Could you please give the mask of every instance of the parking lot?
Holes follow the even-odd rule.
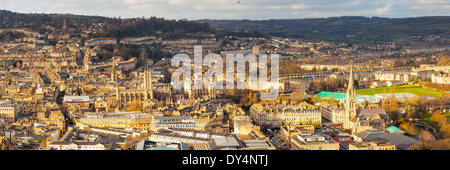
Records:
[[[264,128],[260,130],[264,133],[265,136],[269,137],[269,141],[274,145],[277,150],[285,150],[289,149],[286,147],[288,146],[286,141],[282,140],[280,134],[280,130],[275,128],[276,129],[270,128]]]

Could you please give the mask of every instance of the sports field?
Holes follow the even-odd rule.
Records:
[[[415,94],[421,96],[426,96],[437,97],[437,98],[441,97],[441,96],[443,92],[429,89],[424,88],[417,85],[404,85],[400,86],[396,86],[395,89],[395,93],[408,93]],[[388,94],[392,88],[393,87],[381,87],[379,88],[375,88],[361,89],[356,91],[357,94],[363,95],[367,95],[382,94],[385,89],[386,94]]]

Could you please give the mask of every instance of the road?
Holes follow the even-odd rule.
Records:
[[[51,83],[50,79],[45,75],[44,74],[40,74],[41,77],[46,85],[50,85]]]
[[[58,93],[58,95],[56,99],[56,102],[59,106],[61,111],[64,116],[65,122],[65,127],[64,131],[67,131],[67,128],[72,125],[74,125],[74,123],[68,114],[67,110],[62,107],[62,103],[65,93],[66,92],[62,92]]]

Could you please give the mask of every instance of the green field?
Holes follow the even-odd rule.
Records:
[[[400,86],[396,86],[395,88],[395,92],[398,93],[408,93],[415,94],[421,96],[426,96],[437,97],[437,98],[441,97],[441,96],[443,92],[424,88],[417,85],[404,85]],[[366,95],[382,94],[385,89],[386,94],[387,94],[391,91],[389,90],[393,87],[381,87],[379,88],[375,88],[361,89],[356,91],[357,94]]]

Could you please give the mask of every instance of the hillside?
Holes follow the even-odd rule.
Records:
[[[79,34],[83,32],[90,32],[89,37],[114,37],[119,38],[133,36],[146,36],[150,35],[161,34],[160,37],[171,39],[186,37],[188,34],[205,33],[214,33],[214,30],[206,23],[201,23],[193,21],[181,20],[170,20],[162,18],[153,17],[147,18],[132,18],[128,19],[112,18],[97,16],[89,16],[66,14],[23,14],[4,10],[0,10],[0,28],[28,28],[39,32],[43,34],[50,33],[63,28],[65,22],[68,31],[74,34]]]
[[[370,43],[389,42],[397,39],[414,36],[445,35],[450,36],[450,16],[436,16],[426,17],[402,18],[358,17],[360,16],[299,19],[244,20],[198,20],[194,21],[182,20],[170,20],[162,18],[153,17],[147,18],[131,18],[125,19],[104,17],[100,16],[89,16],[66,14],[24,14],[4,10],[0,10],[0,28],[29,28],[43,34],[52,32],[56,29],[61,29],[65,22],[71,33],[79,34],[86,30],[90,30],[89,38],[102,37],[114,37],[119,38],[133,36],[143,36],[159,34],[159,37],[167,39],[190,38],[214,34],[217,39],[229,35],[234,35],[242,37],[264,37],[268,34],[274,36],[298,38],[313,40],[317,40],[334,41],[352,43]]]
[[[310,39],[357,43],[365,42],[366,43],[373,43],[374,41],[385,42],[406,37],[419,35],[423,36],[445,34],[450,34],[450,16],[417,17],[415,18],[399,18],[361,17],[355,16],[353,17],[337,17],[323,18],[301,19],[283,19],[261,20],[198,20],[201,22],[209,23],[212,27],[222,29],[245,30],[251,30],[258,31],[272,35],[277,36]]]
[[[214,34],[216,38],[222,38],[226,36],[253,37],[262,37],[267,36],[256,31],[217,30],[211,27],[208,23],[184,20],[174,20],[156,17],[144,18],[130,18],[124,19],[99,16],[90,16],[67,14],[37,14],[39,13],[27,14],[13,12],[5,10],[0,10],[0,29],[5,28],[27,28],[38,32],[42,34],[52,33],[62,29],[65,22],[68,32],[76,35],[85,32],[89,32],[88,38],[107,37],[123,38],[124,37],[153,36],[157,35],[159,37],[165,39],[194,38],[209,38]]]

